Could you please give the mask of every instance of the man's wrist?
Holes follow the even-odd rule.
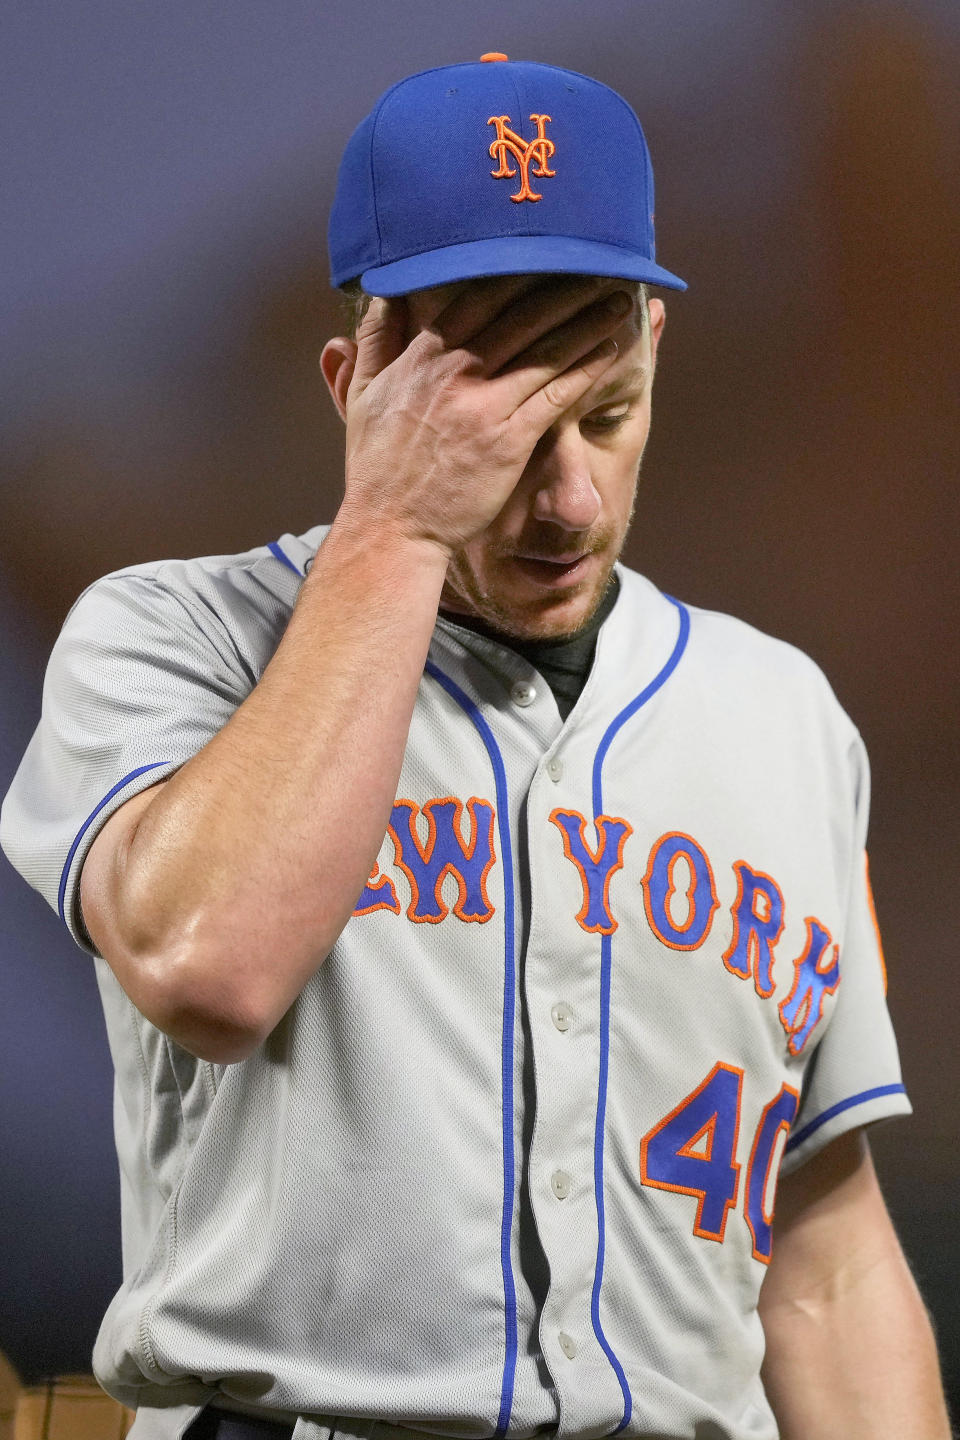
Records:
[[[409,535],[395,522],[357,514],[345,502],[336,515],[322,549],[331,545],[348,560],[376,558],[386,569],[396,569],[407,575],[414,570],[425,577],[432,573],[436,578],[439,596],[451,556],[443,545],[430,537]]]

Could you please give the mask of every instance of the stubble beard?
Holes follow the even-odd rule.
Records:
[[[544,600],[511,605],[502,598],[494,586],[486,588],[480,583],[463,550],[455,552],[450,562],[440,605],[455,617],[464,610],[509,638],[524,640],[561,639],[575,635],[592,619],[614,582],[614,567],[621,555],[632,524],[636,502],[635,486],[628,519],[618,545],[609,530],[597,532],[588,546],[591,553],[607,551],[609,558],[598,576],[555,596],[546,594]],[[569,537],[555,532],[541,531],[529,546],[546,559],[571,549]],[[498,563],[507,563],[517,551],[517,546],[503,544],[488,551],[487,559],[494,571]],[[569,602],[583,595],[589,584],[593,592],[586,607],[578,611],[574,623],[569,620]]]

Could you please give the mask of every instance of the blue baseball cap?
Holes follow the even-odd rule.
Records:
[[[655,262],[653,176],[648,148],[637,116],[624,99],[606,85],[577,72],[490,53],[477,62],[434,68],[405,78],[387,90],[350,137],[342,160],[329,225],[331,284],[336,288],[358,277],[364,292],[385,298],[465,279],[523,273],[576,273],[624,278],[684,291],[685,282]]]

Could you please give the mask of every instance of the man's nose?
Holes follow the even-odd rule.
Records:
[[[596,522],[601,510],[601,498],[593,483],[585,444],[578,427],[565,427],[564,431],[550,431],[542,437],[530,460],[534,489],[533,514],[536,519],[552,523],[570,531],[585,531]]]

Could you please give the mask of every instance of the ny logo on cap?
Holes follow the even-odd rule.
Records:
[[[547,161],[555,152],[555,144],[544,134],[544,124],[551,121],[551,116],[544,114],[531,114],[530,119],[537,125],[537,138],[527,142],[509,127],[510,116],[492,116],[487,123],[497,127],[497,139],[490,144],[489,151],[490,157],[499,160],[499,168],[491,172],[494,178],[514,177],[517,171],[510,166],[509,156],[513,156],[519,165],[522,178],[520,190],[509,197],[514,201],[539,201],[543,195],[531,189],[529,181],[529,168],[531,161],[535,162],[533,174],[538,177],[552,177],[557,173],[548,168]]]

